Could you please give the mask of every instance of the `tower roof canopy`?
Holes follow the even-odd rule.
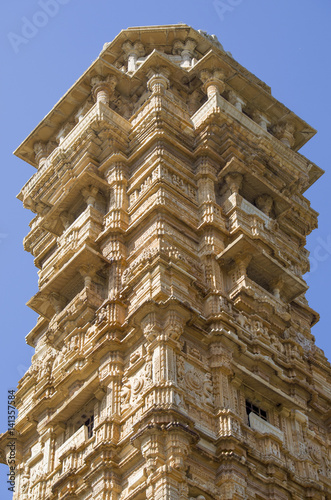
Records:
[[[268,86],[233,59],[230,53],[226,52],[215,36],[196,30],[185,24],[159,26],[133,27],[121,31],[112,42],[106,43],[98,57],[14,152],[18,157],[36,167],[38,163],[35,158],[35,144],[39,142],[53,142],[53,150],[57,145],[59,131],[69,122],[77,121],[77,112],[91,96],[91,81],[93,77],[99,76],[103,77],[112,76],[116,78],[116,90],[129,100],[148,79],[148,70],[152,67],[157,70],[165,67],[169,69],[173,79],[184,85],[188,94],[203,86],[199,75],[201,71],[212,66],[224,72],[225,92],[233,91],[244,101],[247,109],[264,115],[271,128],[285,120],[290,122],[296,129],[294,150],[298,150],[317,132],[273,97]],[[192,64],[188,65],[182,64],[182,52],[189,52],[192,57]],[[134,72],[128,69],[128,59],[133,54],[137,62]]]

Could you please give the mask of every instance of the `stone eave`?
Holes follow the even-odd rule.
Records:
[[[36,340],[41,338],[44,334],[49,322],[45,317],[39,316],[37,323],[33,329],[26,335],[25,340],[28,345],[35,348],[37,344]]]
[[[233,60],[226,60],[223,55],[222,59],[215,53],[217,48],[212,47],[210,51],[203,56],[188,72],[190,74],[195,74],[198,76],[203,69],[207,69],[211,67],[225,71],[225,82],[230,89],[235,91],[245,102],[248,106],[264,115],[270,122],[270,128],[284,121],[288,121],[294,125],[296,129],[295,136],[295,142],[293,149],[297,151],[316,134],[316,130],[289,109],[274,97],[260,85],[253,80],[251,73],[245,74],[238,70],[238,66],[233,64]]]
[[[303,193],[309,189],[321,176],[325,174],[325,170],[319,167],[315,164],[310,162],[308,166],[308,179],[309,179],[302,192]]]
[[[112,65],[122,53],[122,44],[129,39],[134,42],[138,40],[144,42],[146,37],[146,44],[152,31],[158,35],[157,41],[153,40],[153,47],[157,46],[158,40],[163,48],[166,39],[168,44],[172,44],[174,40],[179,39],[185,40],[188,37],[192,38],[198,42],[197,49],[202,55],[212,48],[221,54],[226,60],[230,61],[237,66],[244,75],[249,73],[220,48],[211,41],[194,29],[185,24],[177,25],[130,28],[121,31],[119,35],[108,45],[106,45],[97,58],[56,104],[37,126],[19,146],[14,152],[17,157],[37,168],[37,164],[34,157],[34,151],[33,147],[36,142],[44,142],[51,141],[54,137],[56,132],[74,112],[83,103],[91,93],[90,80],[93,76],[99,75],[106,76],[110,74],[115,74],[121,80],[131,81],[135,75],[130,76]],[[258,85],[266,85],[251,74],[250,75]],[[137,37],[133,39],[132,34],[137,31]],[[121,85],[119,81],[118,88],[121,92]],[[167,28],[166,34],[163,30]]]
[[[300,149],[316,132],[315,130],[271,96],[269,87],[244,68],[218,46],[194,29],[184,24],[177,25],[131,28],[121,31],[114,41],[104,47],[99,56],[58,102],[39,124],[20,145],[14,152],[16,156],[37,168],[33,147],[36,142],[46,142],[54,140],[57,131],[91,94],[90,81],[93,76],[99,75],[106,76],[110,74],[116,75],[119,79],[118,90],[127,93],[120,83],[124,80],[129,83],[140,74],[139,69],[131,76],[112,65],[122,54],[122,44],[129,39],[133,42],[140,41],[147,44],[152,32],[156,34],[153,40],[153,47],[169,45],[169,49],[174,41],[178,39],[184,40],[189,37],[193,39],[198,43],[196,49],[202,56],[195,66],[188,71],[181,68],[163,55],[162,59],[168,67],[175,67],[184,73],[193,74],[198,70],[202,69],[213,56],[220,64],[220,56],[223,64],[235,71],[227,80],[230,86],[236,90],[235,82],[240,80],[249,81],[249,85],[241,89],[241,94],[244,99],[249,89],[255,94],[253,99],[248,99],[248,103],[255,103],[262,99],[270,104],[265,114],[270,116],[270,108],[273,112],[271,117],[275,123],[285,119],[290,119],[297,127],[295,150]],[[134,32],[138,33],[136,37],[132,36]],[[140,66],[145,68],[145,62]],[[265,110],[258,108],[262,113]]]
[[[35,161],[34,144],[37,142],[45,142],[54,140],[57,133],[60,128],[68,119],[86,100],[91,92],[90,80],[95,76],[99,75],[103,76],[114,75],[118,78],[118,87],[121,91],[121,83],[125,80],[130,81],[130,76],[98,58],[72,86],[56,104],[52,109],[20,145],[14,152],[17,157],[37,168],[39,164]]]

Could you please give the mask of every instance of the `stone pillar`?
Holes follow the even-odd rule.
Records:
[[[270,213],[273,207],[273,199],[270,195],[266,194],[262,194],[264,195],[259,195],[255,200],[255,204],[258,209],[262,211],[265,215],[270,216]]]
[[[38,164],[38,168],[41,168],[45,163],[48,157],[51,153],[57,146],[57,143],[52,141],[47,142],[43,142],[39,141],[34,144],[34,147],[35,159]]]
[[[79,272],[83,278],[85,287],[90,287],[92,283],[93,276],[95,275],[96,270],[93,266],[89,265],[84,265],[86,266],[82,266],[79,268]]]
[[[195,50],[197,43],[195,40],[191,39],[188,38],[184,43],[182,41],[178,40],[175,41],[173,47],[173,51],[172,51],[174,55],[180,55],[182,59],[181,66],[181,67],[186,68],[190,68],[192,65],[192,61],[194,58],[195,54]]]
[[[104,77],[98,76],[91,78],[92,93],[93,97],[96,102],[101,102],[109,106],[110,99],[114,92],[117,82],[117,77],[108,75],[110,76]]]
[[[91,185],[88,187],[81,190],[83,191],[81,191],[85,201],[88,207],[95,207],[96,197],[99,191],[97,187]]]
[[[49,301],[54,309],[56,314],[59,314],[65,306],[67,301],[65,297],[58,293],[54,292],[49,295]]]
[[[209,99],[215,95],[220,95],[225,89],[225,81],[224,83],[225,76],[223,71],[219,70],[210,71],[208,70],[202,70],[200,73],[200,78],[204,84],[203,86],[204,90],[207,94],[208,98]]]
[[[227,174],[225,177],[225,181],[229,188],[231,192],[231,196],[233,194],[239,194],[239,191],[241,187],[243,180],[243,175],[240,173],[235,172],[233,173]]]
[[[137,67],[137,62],[138,58],[144,56],[145,52],[144,45],[140,42],[136,42],[132,44],[129,40],[122,45],[122,49],[125,53],[125,58],[127,59],[128,63],[128,70],[127,68],[128,73],[132,73],[136,71]]]
[[[233,105],[241,112],[245,104],[246,104],[244,100],[233,91],[231,89],[228,94],[228,101]]]
[[[252,114],[252,117],[255,122],[259,125],[266,131],[268,131],[268,126],[270,125],[270,121],[262,114],[260,112],[255,110]]]
[[[295,127],[292,123],[288,122],[284,122],[286,123],[281,123],[275,126],[274,129],[274,135],[284,144],[290,148],[294,146],[295,140],[294,134],[295,132]]]
[[[158,72],[151,70],[147,75],[149,79],[147,83],[147,86],[150,91],[154,94],[155,93],[161,93],[168,89],[170,87],[170,83],[168,77],[168,71],[164,68],[163,71]]]

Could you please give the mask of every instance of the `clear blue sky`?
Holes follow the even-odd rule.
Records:
[[[316,129],[318,133],[300,152],[325,170],[326,174],[306,193],[315,209],[320,212],[319,227],[308,239],[308,246],[313,258],[312,272],[304,276],[311,288],[308,294],[309,304],[321,314],[321,320],[313,329],[316,341],[330,359],[329,322],[330,312],[328,282],[331,276],[331,231],[330,227],[331,185],[329,160],[330,114],[330,40],[331,2],[326,0],[227,0],[215,2],[211,0],[169,0],[162,2],[147,0],[127,0],[123,2],[110,0],[52,0],[54,10],[47,15],[41,13],[43,0],[16,0],[3,3],[0,19],[2,75],[0,82],[2,111],[0,257],[2,287],[0,304],[2,331],[0,358],[0,430],[5,431],[7,424],[7,389],[14,387],[29,365],[33,349],[25,345],[25,336],[35,324],[38,315],[28,309],[25,303],[37,290],[37,271],[34,267],[32,256],[23,250],[22,239],[27,233],[31,215],[15,197],[21,187],[35,171],[32,167],[13,156],[12,152],[49,111],[58,100],[99,54],[104,43],[112,40],[120,30],[131,26],[179,23],[183,22],[217,36],[225,49],[231,52],[236,60],[271,86],[273,95]],[[4,500],[11,498],[5,485],[7,468],[3,465],[0,469],[0,498]]]

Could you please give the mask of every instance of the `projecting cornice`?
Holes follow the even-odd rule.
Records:
[[[38,168],[36,145],[44,144],[50,154],[63,139],[66,133],[73,128],[90,108],[99,94],[99,99],[106,101],[117,111],[118,101],[126,119],[132,114],[133,105],[145,91],[149,69],[159,72],[162,68],[167,70],[170,84],[175,84],[189,98],[196,90],[202,96],[208,85],[206,73],[212,67],[222,75],[222,81],[217,90],[233,105],[294,150],[298,150],[317,132],[271,95],[269,87],[244,68],[225,52],[217,40],[184,24],[165,26],[129,28],[123,31],[110,43],[105,45],[99,56],[16,150],[15,154],[23,160]]]

